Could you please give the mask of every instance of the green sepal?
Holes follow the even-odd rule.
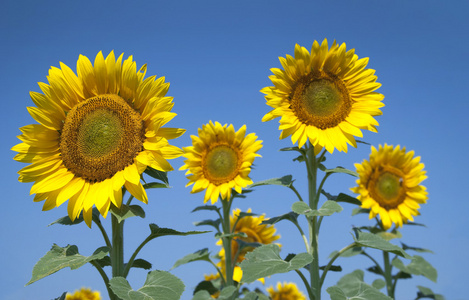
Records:
[[[304,202],[300,201],[293,203],[292,208],[293,212],[300,214],[306,215],[307,217],[322,216],[329,216],[336,212],[341,212],[343,209],[337,202],[329,200],[328,200],[324,202],[324,204],[317,210],[312,210],[309,206],[309,205]]]
[[[421,256],[416,255],[412,257],[411,261],[406,267],[403,262],[398,258],[393,259],[392,265],[403,272],[415,275],[421,275],[429,279],[434,282],[438,281],[437,280],[437,270]]]
[[[123,300],[156,300],[160,299],[171,300],[179,300],[184,290],[185,286],[181,280],[168,272],[162,271],[152,271],[148,273],[144,286],[137,290],[133,290],[127,280],[122,277],[114,277],[109,282],[109,286],[116,295]]]
[[[359,177],[359,175],[357,172],[349,170],[343,167],[339,166],[335,168],[331,169],[326,169],[324,165],[320,164],[318,166],[320,170],[326,173],[326,174],[331,173],[342,173],[350,175],[355,177]]]
[[[278,185],[287,187],[291,187],[292,183],[293,183],[292,176],[293,175],[287,175],[280,178],[274,178],[262,181],[257,182],[252,184],[247,187],[247,189],[249,189],[253,187],[265,185]]]
[[[147,190],[147,189],[162,188],[169,188],[170,186],[168,184],[164,183],[155,182],[151,182],[149,183],[143,184],[143,188]]]
[[[152,264],[149,262],[143,259],[135,259],[132,264],[131,268],[138,268],[142,269],[149,270],[152,268]],[[126,268],[127,264],[128,263],[124,264],[124,269]]]
[[[279,254],[280,249],[278,245],[274,244],[270,244],[261,246],[246,254],[245,259],[241,262],[240,266],[243,272],[242,283],[249,283],[254,281],[259,278],[270,276],[279,273],[285,273],[293,270],[297,270],[302,268],[313,261],[313,257],[307,253],[302,253],[298,254],[289,261],[288,262],[282,259]]]
[[[295,151],[303,153],[303,150],[298,147],[287,147],[279,149],[279,151]]]
[[[145,218],[145,212],[141,206],[137,205],[128,205],[122,204],[120,208],[116,208],[115,206],[112,207],[110,211],[115,216],[119,223],[123,221],[128,218],[138,216],[138,217]]]
[[[371,146],[371,144],[367,142],[355,139],[356,142],[358,143],[365,144]]]
[[[220,208],[214,205],[205,205],[203,206],[199,206],[192,210],[192,213],[198,211],[204,210],[213,211],[219,211],[220,209]]]
[[[321,194],[323,194],[329,200],[335,201],[338,202],[343,202],[357,205],[361,205],[361,201],[356,198],[343,193],[339,193],[339,195],[335,196],[332,195],[328,193],[323,190],[321,190]]]
[[[171,270],[177,267],[191,262],[198,261],[206,261],[210,262],[210,253],[208,250],[208,248],[204,248],[193,253],[187,255],[180,259],[176,261]]]
[[[417,297],[416,299],[424,298],[428,298],[438,300],[445,300],[445,298],[444,296],[440,294],[436,294],[429,288],[421,286],[417,286],[417,287],[419,290],[418,294],[417,292]]]
[[[144,172],[146,174],[153,178],[161,181],[164,183],[169,187],[169,183],[167,175],[167,172],[160,171],[147,166],[147,167]]]
[[[56,300],[65,300],[66,298],[67,292],[64,292],[60,297],[53,299]]]
[[[390,243],[384,239],[375,234],[371,233],[363,232],[356,228],[354,229],[356,235],[353,237],[358,246],[367,247],[382,250],[388,252],[390,252],[408,259],[412,257],[406,253],[402,248],[396,245]]]
[[[198,231],[180,232],[173,229],[167,228],[162,228],[157,225],[152,223],[153,224],[149,224],[150,229],[151,233],[149,237],[151,239],[163,236],[186,236],[190,235],[199,234],[210,232],[211,231]]]
[[[364,272],[361,270],[355,270],[355,271],[342,277],[337,283],[337,285],[327,288],[327,292],[330,294],[331,300],[363,300],[367,299],[372,300],[392,300],[392,298],[388,297],[372,286],[367,284],[363,280],[364,276]]]
[[[354,216],[358,214],[368,214],[370,213],[370,209],[358,208],[354,208],[351,215]]]
[[[33,268],[32,277],[26,285],[28,285],[36,281],[52,274],[66,267],[70,267],[71,270],[77,269],[89,262],[103,258],[109,253],[109,249],[106,247],[99,247],[91,256],[87,257],[83,256],[78,253],[78,247],[74,245],[68,245],[63,248],[55,244],[54,244],[49,252],[39,260]]]
[[[267,219],[264,219],[261,223],[261,225],[268,224],[272,225],[277,223],[283,220],[288,220],[293,223],[298,225],[297,218],[300,215],[294,212],[290,212],[280,216]]]

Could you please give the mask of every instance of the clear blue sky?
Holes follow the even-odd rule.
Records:
[[[211,120],[234,124],[236,129],[246,123],[248,132],[256,132],[265,143],[251,176],[254,181],[294,174],[299,191],[306,192],[304,166],[291,161],[294,154],[276,151],[291,144],[288,139],[280,141],[277,120],[262,124],[261,117],[270,110],[259,90],[271,84],[269,68],[280,67],[277,57],[293,53],[295,42],[310,49],[313,40],[334,39],[355,49],[359,57],[370,57],[369,67],[374,69],[382,86],[378,91],[385,95],[383,115],[377,118],[380,124],[378,135],[367,131],[363,139],[373,144],[401,144],[421,156],[429,177],[424,183],[429,191],[428,204],[424,205],[415,221],[426,224],[428,228],[412,227],[402,229],[405,243],[434,250],[435,254],[424,255],[439,271],[437,285],[424,278],[399,281],[397,299],[415,299],[416,284],[427,286],[451,299],[463,299],[467,296],[468,203],[467,199],[468,99],[468,2],[462,1],[242,1],[112,1],[3,1],[0,11],[0,83],[3,107],[0,119],[2,138],[0,153],[2,170],[0,174],[3,197],[0,221],[1,299],[51,299],[85,285],[105,293],[105,288],[97,272],[90,265],[73,272],[66,269],[26,287],[34,264],[56,243],[62,246],[75,243],[85,256],[103,244],[98,228],[51,226],[46,225],[66,214],[66,206],[42,213],[42,203],[34,203],[29,195],[30,184],[18,183],[16,172],[24,165],[13,160],[12,146],[18,143],[19,127],[34,123],[25,107],[33,105],[28,91],[40,91],[36,82],[45,82],[49,68],[63,62],[75,70],[78,55],[83,54],[93,60],[98,51],[132,54],[138,65],[148,64],[148,75],[166,76],[171,85],[168,95],[174,96],[174,110],[178,115],[169,125],[187,129],[187,133],[173,143],[180,147],[190,145],[190,134],[196,134],[197,128]],[[168,175],[173,189],[149,192],[150,202],[145,207],[146,219],[130,219],[126,225],[126,257],[149,233],[148,222],[183,231],[195,230],[194,221],[215,217],[207,213],[189,213],[194,207],[202,204],[203,194],[190,195],[183,171],[174,171]],[[152,262],[154,269],[168,270],[179,257],[205,247],[218,252],[212,233],[182,238],[165,237],[152,241],[139,256]],[[344,205],[345,211],[324,221],[320,238],[320,258],[323,265],[329,253],[349,244],[351,226],[368,224],[366,216],[350,217],[352,207]],[[287,212],[294,201],[292,193],[279,187],[259,187],[256,191],[233,205],[242,209],[250,208],[271,217]],[[187,287],[182,299],[189,299],[193,288],[212,268],[207,264],[198,262],[175,269],[173,273],[184,281]],[[341,165],[348,168],[368,157],[370,150],[368,146],[350,149],[348,154],[338,153],[328,157],[328,167]],[[279,223],[278,229],[283,245],[282,253],[305,251],[301,241],[291,224]],[[325,188],[331,193],[347,192],[355,183],[352,177],[336,175]],[[338,261],[347,273],[371,265],[365,259],[344,259]],[[142,286],[147,271],[134,270],[129,278],[134,290]],[[294,274],[274,276],[266,281],[268,286],[280,280],[300,281]],[[333,286],[341,274],[331,274],[324,286]],[[184,163],[181,157],[171,162],[176,169]],[[372,274],[365,274],[365,281],[372,282]]]

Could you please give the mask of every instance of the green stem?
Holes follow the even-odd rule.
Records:
[[[107,275],[99,264],[95,261],[91,261],[90,263],[95,267],[100,274],[104,282],[108,292],[110,299],[116,299],[117,296],[114,294],[110,288],[109,281],[109,279]]]
[[[300,225],[296,222],[294,222],[294,223],[300,232],[301,235],[305,244],[306,250],[309,254],[310,252],[310,247],[309,242],[305,234]]]
[[[130,270],[136,257],[140,251],[147,243],[153,239],[154,238],[147,237],[136,249],[129,260],[123,272],[123,277],[125,278],[127,277]]]
[[[290,187],[291,190],[297,195],[298,199],[302,202],[304,202],[301,196],[294,186],[293,187],[293,183]]]
[[[314,295],[313,294],[310,286],[306,278],[302,272],[298,270],[295,270],[298,275],[299,275],[303,282],[305,286],[308,293],[310,299],[314,299]]]
[[[109,251],[112,251],[112,245],[107,234],[107,233],[102,225],[101,221],[98,219],[99,220],[95,220],[95,224],[97,225],[101,232],[105,241],[106,245],[109,249]]]
[[[394,299],[394,295],[392,279],[392,265],[390,264],[389,253],[390,252],[383,251],[384,265],[384,277],[385,279],[388,296]]]
[[[371,256],[365,252],[362,252],[362,256],[363,255],[367,257],[374,262],[374,263],[380,272],[384,277],[384,273],[385,274],[383,270],[377,261]]]
[[[335,260],[346,251],[356,246],[356,243],[353,243],[343,248],[334,255],[329,262],[325,267],[325,268],[323,271],[320,281],[320,286],[322,287],[323,284],[327,273]]]
[[[234,286],[233,277],[234,268],[232,260],[232,238],[233,237],[229,236],[222,237],[222,241],[225,252],[225,269],[226,271],[225,278],[227,286]],[[225,200],[221,199],[223,210],[222,227],[224,235],[228,235],[232,233],[230,222],[230,213],[232,198]]]
[[[119,223],[118,219],[112,214],[112,245],[111,254],[112,276],[113,278],[123,276],[124,272],[124,267],[123,242],[123,229],[124,221]]]
[[[313,257],[313,261],[310,266],[310,282],[313,295],[315,300],[321,300],[321,295],[320,286],[318,244],[318,217],[314,215],[309,221],[309,229],[311,245],[310,253]],[[308,143],[306,150],[305,161],[307,167],[308,177],[308,183],[309,205],[311,209],[316,210],[318,205],[317,184],[317,172],[318,164],[314,152],[314,147]]]

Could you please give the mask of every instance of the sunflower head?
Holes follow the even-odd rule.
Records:
[[[191,135],[192,142],[192,146],[184,147],[185,164],[179,169],[187,170],[186,174],[189,181],[186,187],[193,184],[192,193],[196,193],[205,190],[204,203],[211,199],[212,204],[216,202],[219,196],[223,199],[230,199],[232,187],[240,194],[243,188],[252,183],[249,175],[254,158],[260,156],[257,152],[262,146],[262,140],[257,140],[257,136],[253,133],[246,135],[246,126],[244,125],[237,131],[235,132],[233,125],[221,125],[220,123],[211,121],[207,124],[202,126],[198,131],[198,136]]]
[[[361,129],[365,129],[375,132],[378,123],[373,117],[381,114],[380,108],[385,105],[381,102],[385,96],[374,91],[380,87],[373,69],[365,69],[369,58],[358,59],[353,49],[346,51],[346,44],[338,45],[335,41],[329,49],[326,38],[321,45],[315,40],[310,53],[306,48],[296,45],[293,57],[289,55],[279,58],[284,69],[273,68],[270,78],[274,86],[270,86],[261,90],[267,102],[273,109],[263,117],[262,121],[268,121],[280,117],[281,139],[291,136],[293,144],[298,143],[300,148],[308,141],[314,146],[316,155],[324,146],[331,154],[334,149],[347,152],[347,144],[357,147],[354,136],[362,137]]]
[[[423,163],[420,163],[420,157],[414,157],[414,151],[406,152],[405,148],[385,144],[384,147],[380,145],[378,150],[373,146],[369,160],[365,160],[360,164],[354,164],[360,177],[357,181],[357,186],[351,189],[355,193],[359,194],[358,198],[362,203],[361,208],[370,209],[369,219],[376,217],[379,214],[383,226],[386,230],[390,228],[393,222],[398,228],[409,221],[413,221],[413,216],[419,215],[420,204],[426,203],[427,198],[427,190],[420,183],[427,178]]]
[[[65,300],[101,300],[101,296],[99,292],[97,291],[92,291],[91,289],[85,288],[80,288],[82,289],[76,291],[72,294],[67,293],[66,296]]]
[[[297,288],[296,284],[292,283],[283,282],[283,284],[279,282],[278,282],[275,290],[274,286],[270,286],[267,290],[271,299],[274,300],[305,300],[307,299],[305,295]]]
[[[11,149],[19,153],[13,158],[18,161],[31,164],[19,171],[21,182],[34,182],[30,194],[36,194],[34,201],[46,200],[42,210],[48,210],[59,206],[68,200],[68,212],[70,219],[75,220],[82,212],[86,223],[91,226],[92,209],[95,205],[102,215],[106,216],[111,204],[117,207],[121,207],[123,186],[136,198],[147,204],[147,195],[140,181],[141,175],[147,167],[166,172],[174,169],[166,160],[182,156],[182,150],[169,144],[168,140],[183,135],[184,129],[162,127],[177,114],[170,112],[173,106],[172,97],[164,97],[170,85],[164,82],[164,78],[158,79],[154,76],[144,79],[146,72],[146,64],[137,71],[137,67],[131,56],[123,61],[123,54],[116,59],[112,51],[105,59],[100,51],[92,64],[87,57],[80,55],[77,64],[77,76],[66,64],[60,63],[60,68],[53,67],[49,70],[48,83],[38,83],[42,93],[30,92],[35,107],[28,107],[29,114],[40,124],[33,124],[20,128],[22,134],[17,137],[23,142]]]

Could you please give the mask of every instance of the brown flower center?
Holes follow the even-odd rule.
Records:
[[[209,149],[206,153],[202,159],[203,163],[203,169],[204,175],[208,180],[214,184],[218,185],[233,180],[238,174],[239,166],[239,162],[238,153],[231,147],[227,145],[217,145],[214,147]]]
[[[401,171],[395,168],[388,166],[380,167],[374,171],[370,178],[368,185],[368,189],[372,198],[379,203],[380,206],[388,210],[397,208],[406,198],[406,188],[403,175]]]
[[[322,129],[334,127],[346,119],[350,112],[352,107],[352,100],[345,85],[342,80],[333,75],[321,71],[311,73],[299,79],[293,90],[290,101],[292,109],[300,122]]]
[[[99,182],[111,177],[119,171],[132,164],[133,160],[142,149],[145,137],[143,122],[139,113],[134,110],[127,102],[117,95],[110,94],[93,97],[79,103],[68,112],[61,135],[60,148],[63,161],[66,167],[77,176],[91,182]]]

